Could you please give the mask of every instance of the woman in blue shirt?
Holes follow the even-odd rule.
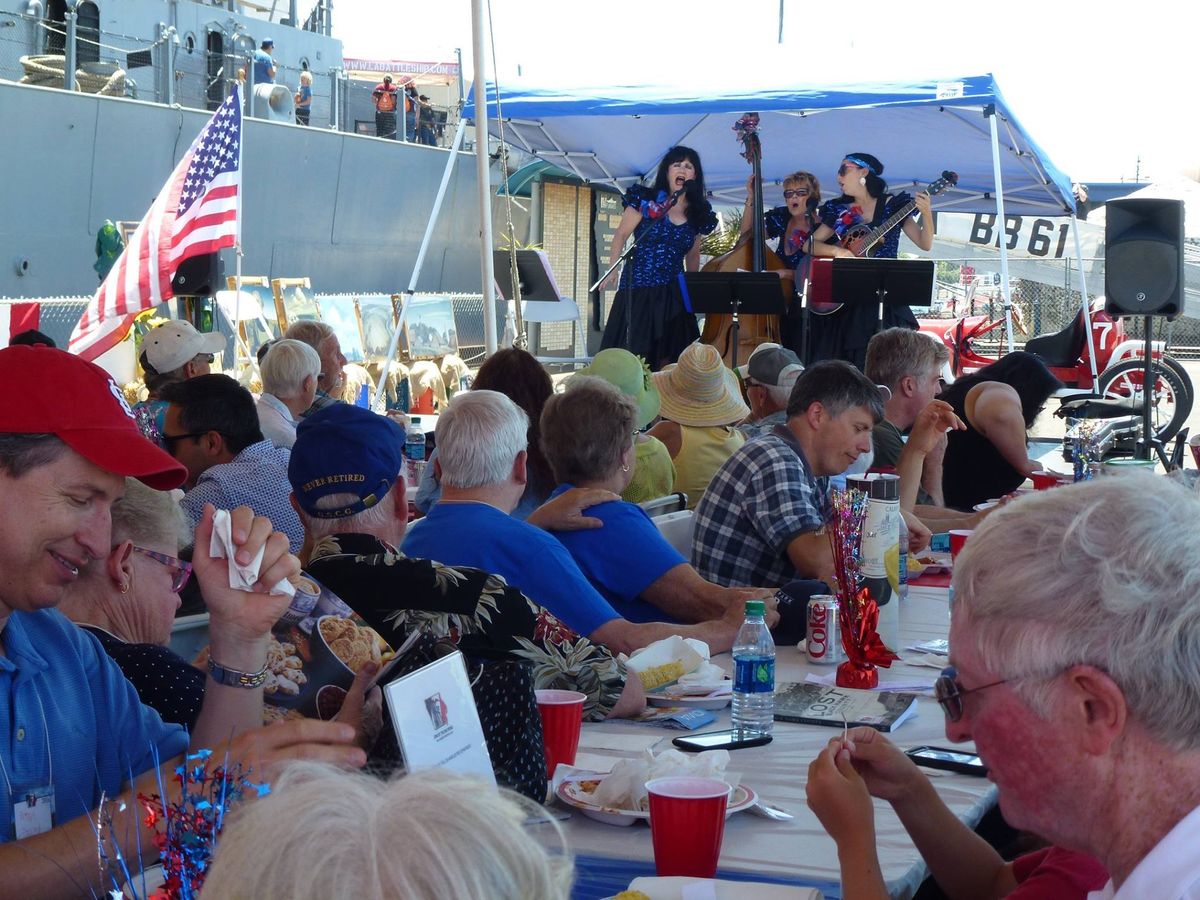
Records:
[[[774,589],[726,588],[707,582],[662,535],[642,507],[618,499],[587,508],[587,515],[601,520],[604,527],[587,531],[552,532],[571,554],[583,574],[622,616],[632,622],[671,621],[678,623],[696,623],[728,617],[735,606],[739,616],[746,599],[774,596]],[[552,497],[573,487],[603,488],[619,494],[632,478],[635,465],[634,435],[638,411],[634,401],[600,378],[575,375],[563,394],[556,394],[546,402],[541,421],[542,448],[559,482]],[[771,603],[770,623],[777,620]]]
[[[700,336],[695,315],[684,307],[677,278],[682,270],[696,271],[699,266],[701,236],[713,232],[718,220],[706,197],[702,165],[696,152],[686,146],[671,147],[660,163],[653,188],[635,185],[623,196],[624,211],[611,245],[610,265],[617,262],[631,233],[638,244],[624,266],[605,328],[601,348],[622,347],[645,359],[654,372],[675,361],[682,350]],[[616,276],[614,271],[600,289],[609,290]]]

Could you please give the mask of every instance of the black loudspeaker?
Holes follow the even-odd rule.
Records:
[[[1155,315],[1173,318],[1182,310],[1184,285],[1184,203],[1179,200],[1147,198],[1127,198],[1109,201],[1106,205],[1105,254],[1105,311],[1116,316]]]
[[[176,296],[210,296],[223,287],[222,266],[219,254],[214,252],[185,259],[180,263],[172,280],[172,287]]]

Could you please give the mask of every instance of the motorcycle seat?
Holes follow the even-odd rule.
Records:
[[[1077,364],[1081,356],[1086,338],[1082,313],[1077,313],[1073,320],[1062,330],[1052,334],[1040,335],[1029,340],[1025,345],[1024,349],[1040,358],[1049,367],[1072,367]]]
[[[1053,415],[1063,418],[1083,418],[1106,419],[1139,414],[1142,410],[1142,405],[1139,399],[1134,397],[1120,398],[1103,398],[1099,395],[1091,394],[1082,396],[1075,396],[1064,400]]]

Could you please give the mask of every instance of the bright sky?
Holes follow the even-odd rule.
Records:
[[[778,43],[780,0],[693,0],[689,3],[636,0],[585,3],[580,0],[491,0],[496,67],[486,59],[490,79],[498,68],[502,84],[519,78],[531,85],[670,83],[684,85],[751,85],[949,78],[992,71],[1013,113],[1059,169],[1081,182],[1134,180],[1140,160],[1140,180],[1166,179],[1200,170],[1200,117],[1195,114],[1196,35],[1200,33],[1200,2],[1083,3],[1054,0],[956,0],[859,0],[824,4],[784,0],[783,44]],[[467,78],[472,74],[470,0],[445,0],[431,5],[371,0],[336,0],[333,22],[348,57],[452,61],[454,48],[462,47]]]

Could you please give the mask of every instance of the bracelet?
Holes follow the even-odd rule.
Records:
[[[267,669],[265,665],[257,672],[249,673],[222,666],[214,661],[210,656],[207,663],[210,676],[219,684],[248,689],[260,688],[267,681]]]

